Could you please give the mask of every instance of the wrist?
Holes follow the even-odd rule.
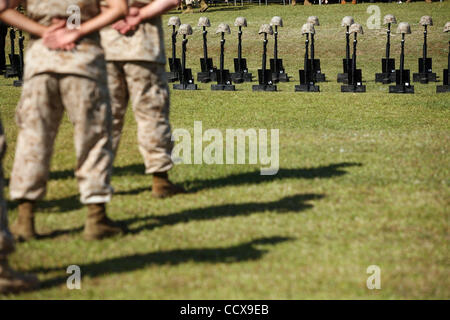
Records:
[[[80,28],[74,29],[72,30],[76,36],[76,40],[75,41],[79,40],[81,38],[89,33],[89,32],[86,31],[84,27],[83,29],[83,25],[81,25]]]
[[[138,17],[139,24],[146,19],[144,15],[142,10],[139,10],[139,13],[137,17]]]
[[[45,34],[46,34],[49,29],[49,27],[44,26],[40,25],[39,26],[36,30],[36,31],[35,35],[39,37],[39,38],[43,38]]]

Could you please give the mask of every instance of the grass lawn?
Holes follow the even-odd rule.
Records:
[[[78,201],[77,185],[72,172],[75,164],[71,125],[65,117],[57,139],[47,197],[41,202],[37,219],[38,231],[51,234],[42,240],[20,244],[10,263],[19,270],[37,273],[43,283],[40,291],[2,298],[47,299],[115,298],[159,299],[387,299],[450,298],[449,255],[449,119],[450,94],[435,94],[435,84],[417,85],[415,95],[389,95],[387,86],[375,84],[374,73],[380,72],[385,42],[385,29],[369,30],[366,25],[368,4],[303,7],[272,6],[214,7],[206,14],[214,24],[209,33],[210,54],[218,64],[219,37],[213,33],[220,22],[232,24],[237,16],[246,16],[250,26],[244,30],[244,54],[254,75],[259,66],[262,44],[257,32],[261,23],[268,23],[274,14],[284,17],[285,27],[280,30],[280,53],[292,82],[280,84],[278,93],[252,93],[250,84],[239,85],[236,92],[211,92],[208,84],[200,84],[197,92],[173,92],[171,118],[173,128],[184,128],[193,133],[194,121],[203,121],[203,129],[255,128],[280,130],[280,172],[274,176],[259,176],[259,165],[179,165],[172,170],[171,177],[190,192],[164,201],[150,198],[151,177],[146,176],[136,142],[136,127],[132,112],[128,112],[126,126],[113,177],[116,194],[109,206],[110,216],[127,222],[132,232],[124,237],[89,243],[81,239],[85,210]],[[448,36],[441,31],[450,16],[449,1],[442,3],[380,4],[381,17],[392,12],[399,21],[410,22],[414,33],[406,39],[406,67],[417,72],[417,58],[421,55],[423,34],[418,22],[422,14],[432,15],[435,24],[429,31],[429,52],[440,79],[447,62]],[[366,28],[365,35],[359,37],[359,62],[367,87],[366,94],[342,94],[336,80],[345,51],[345,35],[340,23],[344,15],[351,15]],[[303,61],[304,42],[299,29],[309,15],[319,15],[321,26],[316,29],[316,53],[329,82],[320,84],[322,93],[317,94],[293,93]],[[14,110],[21,91],[11,86],[11,80],[0,79],[1,113],[10,146],[3,165],[8,177],[12,166],[17,132],[14,122]],[[202,52],[201,31],[196,25],[200,14],[180,15],[182,22],[196,26],[188,44],[188,65],[197,73]],[[66,268],[70,265],[80,265],[82,272],[82,290],[68,290]],[[381,267],[381,290],[368,290],[366,270],[371,264]],[[232,34],[227,37],[226,65],[230,68],[236,52],[236,28],[232,26]],[[398,66],[400,37],[393,33],[392,48]],[[16,203],[10,203],[10,221],[16,218]],[[165,27],[167,48],[170,40],[169,28]]]

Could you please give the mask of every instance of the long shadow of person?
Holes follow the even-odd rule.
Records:
[[[314,207],[306,201],[322,199],[325,195],[313,194],[298,194],[300,195],[288,196],[276,201],[268,202],[252,202],[237,204],[228,204],[195,209],[190,209],[167,215],[161,215],[142,217],[135,217],[128,219],[122,221],[130,226],[134,223],[150,221],[150,222],[129,231],[132,235],[145,230],[152,230],[156,228],[175,225],[181,223],[187,223],[192,221],[211,220],[228,217],[247,216],[256,213],[261,213],[269,211],[280,213],[293,212],[297,213]]]
[[[285,179],[314,179],[319,178],[321,179],[337,177],[347,174],[345,168],[362,166],[362,163],[344,162],[311,168],[300,168],[280,169],[276,175],[270,176],[262,176],[259,170],[229,175],[224,177],[188,180],[183,183],[184,187],[190,192],[194,193],[204,189],[208,189],[251,184],[260,184]],[[139,164],[135,164],[127,166],[114,168],[114,175],[144,174],[144,166]],[[121,195],[137,194],[143,192],[148,191],[149,187],[145,187],[126,191],[117,192],[116,194]]]
[[[193,209],[189,209],[176,213],[165,215],[154,215],[142,217],[134,217],[120,221],[128,225],[128,234],[137,234],[143,231],[168,226],[172,226],[181,223],[187,223],[193,221],[212,220],[229,217],[246,216],[256,213],[263,213],[269,211],[276,212],[281,214],[289,212],[298,213],[313,207],[312,204],[307,203],[307,201],[323,199],[325,195],[317,194],[298,194],[300,195],[288,196],[276,201],[268,202],[252,202],[237,204],[229,204]],[[80,227],[72,229],[59,230],[46,234],[40,236],[41,239],[48,239],[66,235],[71,235],[82,231],[84,227]],[[140,225],[133,229],[131,225],[138,223]]]
[[[83,275],[93,278],[106,275],[117,274],[139,270],[156,265],[177,265],[190,262],[201,263],[237,263],[247,261],[255,261],[262,258],[269,250],[257,246],[274,245],[288,241],[294,240],[291,238],[275,236],[262,238],[225,248],[220,247],[212,248],[179,249],[131,255],[109,259],[99,262],[95,262],[79,266]],[[67,275],[44,280],[41,284],[41,289],[49,288],[63,284],[67,281]],[[34,273],[45,273],[58,271],[65,272],[66,265],[61,267],[37,268],[26,271]]]

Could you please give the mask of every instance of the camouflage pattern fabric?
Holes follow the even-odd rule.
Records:
[[[172,168],[171,154],[173,146],[171,139],[171,129],[169,121],[170,103],[169,90],[164,65],[153,62],[126,62],[108,61],[107,65],[109,90],[111,94],[111,102],[113,117],[113,149],[115,154],[118,148],[124,123],[124,118],[130,98],[138,128],[138,139],[139,149],[143,157],[147,175],[156,172],[165,172]]]
[[[101,30],[101,42],[104,49],[107,61],[142,61],[155,62],[163,64],[167,61],[164,48],[164,36],[161,17],[156,18],[147,20],[140,24],[138,29],[126,35],[121,34],[110,26]],[[152,1],[129,1],[130,7],[140,7]]]
[[[100,40],[98,32],[85,37],[78,42],[75,49],[71,51],[55,50],[51,50],[45,47],[42,40],[31,36],[26,52],[24,61],[25,65],[24,76],[25,80],[29,79],[38,74],[49,72],[53,73],[78,75],[95,79],[101,78],[105,68],[104,61],[104,52],[100,45]],[[50,25],[53,18],[57,18],[68,19],[72,13],[67,11],[72,4],[80,8],[81,22],[88,20],[96,16],[100,13],[100,4],[99,0],[24,0],[27,14],[30,18],[39,23],[45,25]]]
[[[45,195],[51,157],[56,134],[65,109],[74,127],[74,138],[77,162],[75,175],[78,181],[82,204],[106,203],[110,200],[112,192],[110,184],[110,177],[113,157],[111,146],[111,110],[109,102],[109,94],[106,83],[106,79],[95,81],[91,79],[72,75],[62,75],[51,73],[45,73],[33,77],[24,82],[21,99],[16,112],[16,118],[19,129],[16,152],[11,176],[10,189],[11,200],[39,200]]]

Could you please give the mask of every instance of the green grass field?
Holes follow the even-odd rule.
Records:
[[[203,129],[256,128],[280,130],[280,170],[277,176],[259,176],[259,165],[179,165],[172,170],[171,177],[190,192],[164,201],[150,198],[151,177],[146,176],[136,142],[136,127],[132,112],[128,112],[126,126],[112,181],[117,193],[108,208],[112,218],[128,222],[131,233],[123,237],[90,243],[81,239],[85,210],[78,201],[77,185],[72,171],[75,164],[71,125],[65,118],[58,135],[47,196],[40,206],[37,221],[38,231],[50,234],[45,239],[20,244],[10,263],[19,270],[37,273],[42,282],[42,290],[5,298],[40,299],[305,299],[450,299],[449,254],[449,119],[450,94],[435,94],[435,84],[417,85],[415,95],[389,95],[387,86],[375,84],[374,77],[384,53],[385,29],[369,30],[366,26],[368,4],[297,7],[270,6],[214,7],[206,14],[212,21],[209,40],[210,54],[218,64],[219,37],[213,33],[220,22],[232,24],[237,16],[245,16],[250,23],[244,34],[244,54],[254,75],[260,63],[262,43],[256,31],[274,15],[283,16],[285,25],[280,31],[280,54],[293,80],[279,85],[278,93],[252,93],[250,84],[239,85],[236,92],[211,92],[208,84],[201,84],[198,92],[173,92],[171,118],[173,128],[184,128],[193,133],[194,121],[203,121]],[[410,22],[414,31],[406,40],[406,66],[416,73],[423,38],[419,20],[422,15],[432,15],[435,25],[429,32],[429,51],[440,79],[447,62],[448,36],[441,31],[450,17],[449,1],[442,3],[380,4],[381,16],[393,12],[399,21]],[[366,29],[359,42],[359,62],[367,87],[366,94],[342,94],[336,80],[345,51],[344,32],[339,21],[346,15],[353,15]],[[316,51],[329,82],[320,84],[322,92],[318,94],[293,93],[303,63],[304,41],[299,30],[309,15],[318,15],[322,24],[317,29]],[[11,79],[0,82],[1,113],[9,144],[4,166],[8,177],[12,166],[17,130],[14,123],[14,110],[21,91],[11,86]],[[196,27],[188,45],[189,53],[188,64],[197,74],[202,51],[200,28]],[[82,272],[82,290],[68,290],[66,268],[70,265],[80,265]],[[366,268],[377,264],[381,269],[381,290],[368,290]],[[232,34],[227,37],[226,65],[231,68],[231,60],[236,54],[236,28],[232,27]],[[200,14],[180,16],[183,22],[196,26]],[[398,65],[400,38],[395,33],[392,40],[393,50]],[[10,203],[10,221],[16,218],[16,204]],[[169,49],[170,30],[166,27],[166,43]]]

